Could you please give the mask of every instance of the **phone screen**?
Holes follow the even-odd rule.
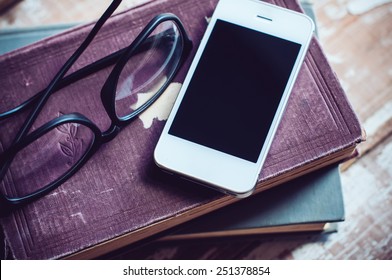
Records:
[[[222,20],[217,20],[209,39],[189,84],[181,104],[176,114],[169,130],[169,134],[252,162],[257,162],[260,153],[301,47],[300,44],[242,27]]]

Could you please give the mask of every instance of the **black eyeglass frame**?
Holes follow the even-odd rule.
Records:
[[[10,197],[2,193],[0,195],[0,213],[6,213],[20,206],[24,205],[45,195],[59,186],[71,177],[86,163],[102,144],[108,142],[114,138],[120,130],[131,122],[142,112],[155,102],[168,86],[192,49],[192,43],[186,32],[184,27],[179,18],[173,14],[167,13],[158,15],[152,19],[129,46],[90,65],[83,68],[68,76],[64,77],[68,70],[91,42],[98,31],[122,1],[113,1],[107,10],[97,22],[88,36],[78,49],[59,71],[46,90],[42,91],[19,106],[4,113],[0,117],[7,118],[25,108],[33,106],[33,111],[23,125],[10,148],[4,152],[0,161],[0,180],[2,180],[15,155],[21,150],[56,127],[68,123],[74,123],[81,124],[91,129],[94,135],[92,143],[81,158],[65,173],[60,178],[32,193],[21,197]],[[115,98],[118,79],[129,58],[139,50],[157,26],[166,21],[174,22],[181,36],[183,47],[181,55],[173,70],[169,75],[164,83],[151,99],[130,114],[124,117],[118,117],[115,111]],[[113,63],[115,65],[101,89],[101,99],[105,109],[111,121],[110,128],[103,133],[91,120],[79,113],[63,115],[48,122],[28,135],[28,131],[49,97],[55,91],[64,87]]]

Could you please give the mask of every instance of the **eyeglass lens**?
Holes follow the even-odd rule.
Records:
[[[181,37],[176,24],[172,21],[165,21],[157,26],[147,39],[148,44],[141,44],[140,48],[147,46],[146,50],[133,52],[136,54],[131,56],[121,73],[118,82],[116,92],[115,103],[116,113],[118,117],[126,117],[139,108],[153,97],[163,85],[176,68],[179,62],[183,47],[183,40]]]
[[[94,135],[90,128],[77,123],[66,123],[55,127],[47,133],[30,144],[17,153],[0,185],[2,184],[6,195],[15,198],[31,194],[46,186],[60,178],[82,159],[84,155],[88,152],[94,139]]]

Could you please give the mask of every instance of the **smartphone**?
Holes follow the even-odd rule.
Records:
[[[302,14],[260,1],[252,0],[220,0],[209,23],[172,110],[169,116],[154,152],[155,163],[161,168],[169,172],[235,196],[244,197],[252,193],[256,185],[258,177],[302,62],[304,58],[314,30],[314,24],[310,18]]]

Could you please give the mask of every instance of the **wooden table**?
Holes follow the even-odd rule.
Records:
[[[374,8],[368,7],[374,1],[350,0],[315,0],[314,7],[318,22],[320,39],[328,57],[367,133],[367,142],[361,145],[361,157],[342,171],[342,179],[346,210],[346,221],[340,224],[338,233],[325,236],[281,236],[259,240],[200,244],[164,245],[151,247],[123,256],[128,258],[171,259],[193,258],[214,259],[392,259],[392,2]],[[99,16],[110,2],[106,0],[97,5],[97,1],[89,0],[82,1],[74,0],[61,1],[39,0],[22,0],[0,15],[0,28],[35,26],[52,24],[91,21]],[[121,9],[126,8],[148,0],[128,0],[123,3]]]

